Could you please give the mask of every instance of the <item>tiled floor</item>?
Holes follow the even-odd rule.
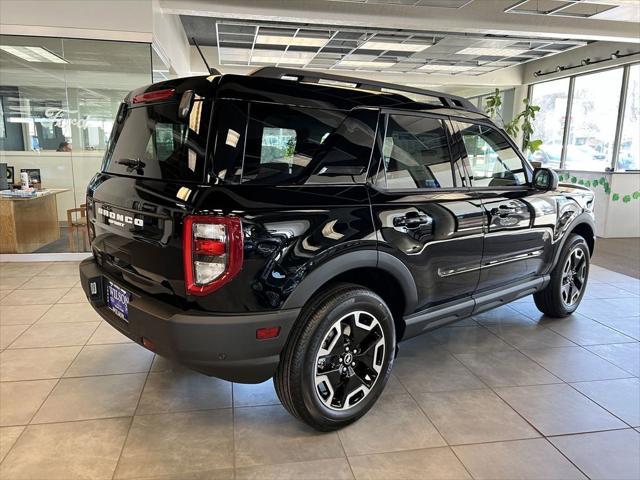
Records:
[[[259,385],[236,385],[185,370],[128,341],[105,323],[87,305],[77,284],[76,263],[0,264],[0,479],[140,478],[171,479],[291,478],[372,479],[411,478],[462,479],[578,479],[640,479],[640,280],[594,266],[586,297],[576,315],[560,321],[542,317],[529,298],[403,343],[391,379],[377,405],[364,419],[339,432],[320,435],[289,416],[279,404],[270,382]]]

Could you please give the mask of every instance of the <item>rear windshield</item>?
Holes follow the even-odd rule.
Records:
[[[178,104],[174,102],[131,107],[127,109],[123,120],[115,128],[105,158],[103,171],[116,174],[156,179],[187,181],[202,181],[204,176],[206,143],[211,107],[211,102],[199,100],[194,102],[189,114],[183,119],[178,116]]]

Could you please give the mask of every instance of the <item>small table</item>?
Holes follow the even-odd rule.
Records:
[[[70,190],[68,189],[48,189],[37,193],[37,196],[24,198],[0,196],[0,253],[31,253],[43,246],[60,239],[60,229],[58,219],[56,195]]]

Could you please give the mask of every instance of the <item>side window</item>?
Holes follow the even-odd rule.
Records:
[[[472,187],[513,186],[525,185],[527,181],[525,168],[521,159],[503,135],[493,128],[483,125],[458,122],[460,135],[466,151],[468,162],[467,164]]]
[[[377,176],[376,183],[390,189],[437,188],[450,188],[455,186],[453,178],[451,162],[446,133],[442,121],[434,118],[417,116],[392,114],[387,116],[383,147],[384,173]]]
[[[305,183],[314,167],[314,157],[322,148],[347,115],[344,111],[255,103],[250,103],[242,182],[277,184]]]

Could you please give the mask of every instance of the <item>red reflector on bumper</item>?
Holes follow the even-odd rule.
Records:
[[[144,347],[152,351],[155,351],[155,343],[150,340],[144,337],[142,337],[142,343]]]
[[[270,327],[260,328],[256,330],[256,339],[261,340],[275,338],[279,335],[280,331],[280,326],[276,327]]]

